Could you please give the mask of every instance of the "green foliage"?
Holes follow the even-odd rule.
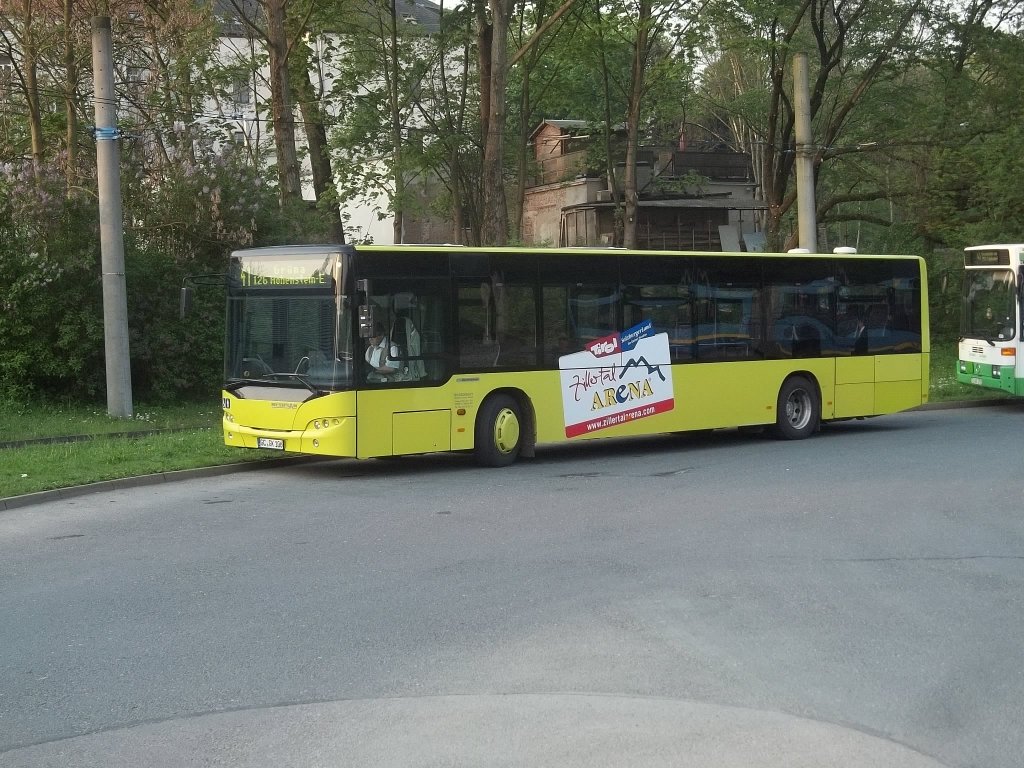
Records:
[[[193,313],[183,321],[178,318],[178,292],[187,276],[225,272],[227,255],[233,248],[321,237],[320,233],[296,232],[297,212],[280,209],[273,189],[239,156],[209,150],[195,161],[166,166],[159,182],[125,171],[123,187],[125,222],[124,246],[133,395],[154,403],[180,398],[214,398],[222,377],[224,289],[207,286],[196,292]],[[4,167],[0,182],[0,271],[6,278],[0,286],[0,349],[0,401],[10,405],[36,398],[95,400],[105,389],[103,312],[97,200],[87,195],[69,196],[59,168],[49,165],[37,185],[28,164]]]
[[[167,166],[158,182],[137,175],[125,194],[126,219],[137,223],[126,233],[125,246],[133,388],[138,396],[157,403],[180,397],[213,398],[222,379],[224,300],[223,287],[202,285],[196,292],[192,312],[182,321],[178,316],[179,290],[189,276],[225,273],[229,251],[244,246],[300,241],[294,223],[305,218],[280,208],[273,188],[246,162],[246,156],[229,148],[211,148],[184,162]]]
[[[0,402],[14,402],[43,394],[64,395],[77,392],[90,397],[103,386],[102,296],[100,286],[97,215],[96,201],[86,197],[67,198],[59,171],[53,165],[44,168],[38,182],[33,180],[30,164],[6,165],[0,174],[0,272],[5,278],[0,284],[0,360]]]

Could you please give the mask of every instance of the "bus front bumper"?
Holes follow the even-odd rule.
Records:
[[[256,429],[235,423],[226,416],[223,421],[224,441],[228,447],[260,448],[291,453],[352,457],[356,456],[356,417],[328,417],[314,420],[302,430],[278,430]]]
[[[1010,394],[1020,396],[1024,395],[1024,379],[1015,378],[1015,365],[999,366],[960,360],[957,367],[956,376],[958,381],[963,384],[1004,391]]]

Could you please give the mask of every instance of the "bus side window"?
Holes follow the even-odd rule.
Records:
[[[569,306],[570,310],[570,322],[574,336],[581,344],[619,332],[619,308],[621,296],[617,288],[610,286],[598,286],[579,284],[570,288]]]
[[[518,285],[514,284],[504,284],[499,307],[497,343],[499,348],[497,357],[498,365],[503,367],[532,368],[538,366],[538,345],[536,295],[534,285]]]
[[[761,276],[760,265],[752,260],[742,259],[708,259],[696,277],[692,290],[696,306],[696,352],[698,361],[705,362],[751,359],[758,359],[764,356],[761,322]]]
[[[569,316],[569,292],[566,286],[544,286],[542,290],[542,333],[543,365],[557,368],[559,357],[579,351],[571,334]]]
[[[466,370],[506,367],[532,368],[537,366],[537,340],[535,291],[533,286],[508,284],[498,277],[472,285],[459,285],[457,302],[460,367]]]
[[[772,359],[809,358],[833,355],[836,348],[834,306],[835,283],[833,261],[827,258],[811,260],[764,259],[764,309],[766,322],[764,344],[765,357]]]
[[[404,382],[440,382],[446,374],[445,355],[446,351],[445,330],[448,326],[448,298],[447,281],[423,279],[411,287],[409,279],[375,279],[375,294],[367,299],[375,308],[375,314],[388,339],[389,350],[393,350],[401,372],[388,378],[385,383]],[[365,350],[361,350],[358,357],[365,358]]]

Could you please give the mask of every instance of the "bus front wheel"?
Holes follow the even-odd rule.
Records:
[[[522,444],[522,417],[520,407],[513,397],[506,395],[496,395],[484,401],[477,418],[475,432],[475,453],[478,463],[484,466],[495,467],[507,466],[515,461],[519,454]]]
[[[820,419],[820,402],[817,389],[811,381],[802,376],[793,376],[785,381],[779,392],[777,403],[777,419],[772,431],[775,437],[788,440],[808,438],[818,429]]]

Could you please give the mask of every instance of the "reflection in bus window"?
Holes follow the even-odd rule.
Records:
[[[838,284],[836,314],[836,355],[912,353],[921,351],[920,300],[919,276],[908,268],[910,263],[889,263],[872,260],[852,261],[841,261],[837,271]]]
[[[655,333],[668,333],[671,360],[681,362],[694,359],[694,348],[692,306],[690,299],[690,286],[674,283],[662,285],[635,285],[626,287],[623,303],[625,328],[633,327],[645,321],[651,321]]]
[[[588,342],[620,331],[619,311],[620,295],[616,287],[579,284],[570,288],[569,304],[572,333],[579,348]]]
[[[765,262],[766,357],[774,359],[805,358],[836,354],[834,326],[835,322],[835,294],[834,265],[830,259],[800,260],[771,259]]]
[[[577,351],[575,339],[571,337],[571,325],[569,317],[569,289],[564,286],[542,286],[543,365],[557,368],[559,357]]]
[[[494,272],[489,279],[484,279],[477,283],[459,286],[457,303],[460,361],[461,367],[468,370],[494,368],[530,368],[538,366],[535,289],[532,285],[518,285],[508,280],[502,273]]]
[[[738,259],[734,260],[712,260],[696,274],[696,282],[691,288],[695,311],[697,360],[702,361],[757,359],[763,357],[760,317],[761,313],[760,267],[753,260]]]

